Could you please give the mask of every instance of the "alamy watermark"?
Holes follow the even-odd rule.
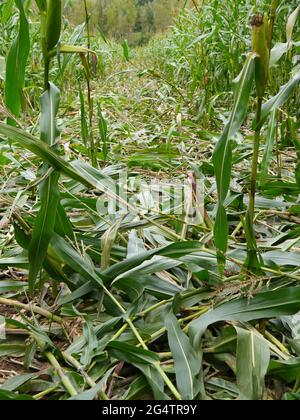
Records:
[[[5,339],[6,337],[5,319],[3,316],[0,316],[0,340]]]
[[[182,218],[188,224],[198,224],[203,222],[204,210],[204,187],[203,180],[198,178],[194,172],[189,172],[185,177],[172,179],[152,178],[148,180],[139,176],[133,176],[125,169],[119,173],[117,179],[108,178],[104,177],[97,185],[97,189],[102,192],[97,202],[97,212],[103,216],[108,215],[113,217],[131,214],[139,216],[154,214],[165,215],[171,215]]]

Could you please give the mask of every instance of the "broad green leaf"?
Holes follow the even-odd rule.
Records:
[[[58,235],[55,232],[52,237],[51,246],[57,255],[63,262],[67,264],[76,272],[82,275],[86,279],[91,281],[98,286],[102,286],[102,281],[99,275],[95,270],[95,268],[91,260],[83,257],[70,245],[62,238]]]
[[[243,69],[240,75],[235,81],[235,89],[234,106],[229,121],[226,126],[224,131],[218,142],[213,155],[213,162],[215,170],[218,193],[218,205],[214,231],[214,235],[216,246],[220,250],[226,253],[228,241],[228,229],[227,218],[224,206],[224,202],[227,196],[230,184],[232,160],[232,151],[230,141],[236,134],[243,123],[247,113],[248,103],[250,96],[254,78],[255,58],[255,54],[249,54]]]
[[[34,398],[28,395],[26,395],[15,393],[10,391],[0,390],[0,400],[4,401],[7,400],[30,400],[34,401]]]
[[[19,10],[20,22],[18,34],[11,47],[7,56],[5,88],[5,105],[14,116],[18,117],[20,113],[21,105],[22,90],[24,85],[26,65],[30,48],[29,27],[22,0],[15,0],[15,4]],[[15,124],[14,120],[10,119],[8,121],[11,125]]]
[[[165,320],[165,324],[168,334],[168,338],[169,346],[173,356],[175,367],[176,379],[177,387],[181,395],[184,400],[193,400],[198,392],[198,384],[197,375],[199,374],[201,367],[201,362],[190,342],[189,338],[185,335],[181,329],[177,319],[172,313],[169,313]]]
[[[39,192],[40,204],[40,208],[34,224],[33,230],[28,252],[29,262],[29,289],[31,293],[34,289],[38,274],[43,264],[47,254],[48,246],[51,240],[57,218],[57,208],[60,197],[60,193],[58,187],[58,183],[60,175],[58,171],[54,171],[41,183]],[[49,82],[48,88],[41,98],[41,117],[40,121],[41,137],[41,141],[52,147],[55,143],[58,134],[58,130],[56,124],[56,115],[58,111],[60,97],[60,93],[56,86]],[[49,168],[48,164],[44,164],[42,168],[43,173],[47,172]]]
[[[46,11],[47,7],[47,0],[35,0],[36,3],[41,12],[44,11]]]
[[[282,379],[288,383],[292,383],[294,381],[299,377],[300,363],[300,358],[298,357],[294,357],[286,360],[271,360],[268,370],[268,376],[269,376]]]
[[[31,374],[18,375],[11,378],[7,380],[4,384],[0,386],[0,390],[14,391],[16,390],[22,385],[28,381],[32,379],[36,378],[41,374],[39,373],[29,373]]]
[[[56,125],[56,116],[58,111],[60,99],[60,93],[58,88],[54,84],[50,82],[49,87],[44,93],[41,97],[41,115],[40,124],[41,136],[41,140],[46,143],[50,146],[54,145],[59,132]]]
[[[270,58],[270,68],[271,68],[277,64],[280,60],[282,56],[288,52],[293,46],[293,43],[276,43],[272,49],[271,51]]]
[[[5,25],[11,17],[13,12],[13,8],[15,0],[7,0],[5,4],[3,5],[2,12],[2,21]]]
[[[26,282],[10,280],[1,280],[0,283],[0,294],[9,292],[21,290],[27,287],[28,285],[28,283]]]
[[[69,238],[74,241],[74,236],[73,227],[71,222],[64,208],[59,201],[57,208],[57,218],[55,224],[55,230],[60,236]]]
[[[135,400],[143,393],[147,391],[148,385],[146,380],[143,375],[139,375],[136,379],[133,380],[128,389],[122,397],[122,399],[127,400]]]
[[[59,173],[55,171],[40,185],[40,207],[39,212],[35,220],[28,252],[29,264],[29,288],[31,292],[33,291],[36,281],[37,276],[44,262],[47,253],[48,247],[52,237],[56,220],[56,211],[60,196],[58,188]]]
[[[276,139],[277,129],[278,110],[274,109],[270,117],[270,119],[267,133],[263,158],[261,164],[260,175],[260,183],[263,184],[265,183],[267,178],[268,172],[273,154],[274,144]]]
[[[64,173],[64,174],[86,186],[97,186],[97,182],[93,185],[85,177],[81,175],[79,171],[73,168],[72,165],[65,161],[59,156],[55,152],[52,148],[51,148],[45,143],[36,138],[22,130],[15,127],[12,127],[6,124],[0,123],[0,134],[8,137],[11,141],[16,142],[23,147],[24,147],[39,157],[45,162],[49,163],[53,168],[58,170]]]
[[[82,297],[94,290],[94,285],[91,283],[93,282],[88,282],[84,284],[71,293],[63,296],[59,301],[60,304],[63,305],[69,303]]]
[[[83,327],[83,337],[85,338],[86,344],[84,348],[83,353],[81,357],[80,362],[83,366],[88,366],[92,361],[93,355],[94,357],[94,352],[97,348],[97,338],[94,329],[93,323],[90,317],[85,315],[84,320],[85,318],[85,323]]]
[[[289,17],[287,22],[286,31],[287,42],[290,43],[292,40],[293,31],[299,14],[300,8],[300,4]]]
[[[25,344],[17,344],[3,343],[5,344],[0,344],[0,357],[10,356],[19,357],[24,355],[26,348]],[[0,389],[2,388],[1,386]]]
[[[253,331],[249,331],[238,327],[236,327],[237,335],[237,351],[236,355],[237,361],[237,383],[240,393],[241,399],[250,400],[257,400],[262,399],[265,385],[264,382],[265,376],[267,372],[270,359],[270,350],[266,341],[263,339]]]
[[[19,255],[18,256],[12,257],[0,257],[0,267],[12,267],[27,268],[28,266],[28,260],[27,256]]]
[[[300,393],[286,393],[285,395],[284,393],[283,400],[300,400]]]
[[[115,264],[108,269],[103,272],[104,276],[111,281],[115,279],[119,276],[124,273],[129,272],[129,270],[134,269],[145,261],[149,260],[155,255],[159,255],[174,259],[178,259],[187,255],[191,255],[197,252],[201,252],[202,248],[201,242],[193,241],[189,241],[185,242],[176,242],[166,246],[147,251],[140,252],[136,255],[126,259],[120,262]]]
[[[300,310],[300,286],[295,287],[285,288],[277,290],[259,293],[250,301],[246,298],[240,298],[223,304],[201,316],[190,324],[189,329],[189,334],[193,341],[194,346],[197,350],[201,338],[208,326],[214,323],[222,321],[234,321],[234,320],[247,322],[253,320],[265,318],[274,318],[285,315],[292,315]]]
[[[126,363],[137,364],[149,365],[157,363],[159,360],[159,356],[155,353],[148,350],[145,350],[126,343],[117,341],[112,341],[107,345],[107,350],[110,355],[118,360],[126,361]]]
[[[113,282],[112,286],[118,290],[120,290],[124,291],[129,298],[131,302],[135,302],[142,294],[144,290],[144,285],[141,283],[139,278],[132,278],[122,277],[114,282]]]
[[[280,267],[283,269],[287,267],[300,267],[300,262],[299,253],[283,251],[277,250],[273,250],[275,251],[269,251],[261,255],[266,265],[274,265],[274,264]]]

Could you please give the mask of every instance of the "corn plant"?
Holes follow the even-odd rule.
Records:
[[[255,205],[256,183],[260,142],[261,130],[270,113],[279,108],[292,96],[300,80],[300,75],[298,71],[289,82],[281,88],[278,94],[263,104],[263,100],[269,75],[269,56],[271,47],[273,27],[273,19],[276,2],[272,1],[272,11],[269,23],[263,15],[256,15],[253,19],[253,51],[249,55],[242,72],[236,81],[235,100],[231,117],[215,149],[213,160],[215,168],[219,199],[214,230],[215,242],[218,249],[223,253],[227,251],[229,233],[224,202],[229,192],[232,156],[230,141],[235,135],[245,120],[247,113],[247,108],[252,86],[255,79],[257,96],[256,117],[254,124],[255,132],[252,171],[250,181],[249,206],[244,226],[248,245],[248,259],[245,267],[255,269],[259,264],[256,253],[256,242],[253,229]]]
[[[0,399],[67,400],[124,400],[142,399],[169,400],[271,400],[300,398],[299,363],[299,312],[300,308],[299,217],[300,160],[298,108],[299,96],[298,1],[182,1],[185,8],[168,33],[153,38],[147,46],[129,49],[127,42],[117,43],[112,39],[103,40],[97,29],[83,47],[85,28],[89,33],[88,2],[80,0],[83,24],[74,27],[65,2],[8,0],[0,4],[2,38],[0,72],[0,213]],[[91,69],[95,52],[102,63],[101,69]],[[143,9],[157,13],[158,0]],[[229,81],[238,73],[232,93]],[[252,43],[250,26],[252,16]]]

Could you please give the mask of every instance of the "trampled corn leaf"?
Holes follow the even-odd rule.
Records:
[[[155,353],[148,350],[142,349],[126,343],[117,341],[111,341],[107,346],[107,350],[110,355],[114,357],[118,360],[122,360],[128,363],[133,363],[149,365],[157,363],[159,360],[159,356]]]
[[[166,316],[165,324],[168,334],[168,342],[173,356],[175,367],[176,379],[177,387],[181,395],[184,400],[193,400],[197,394],[199,386],[197,376],[199,374],[201,367],[201,361],[191,344],[189,338],[185,335],[181,329],[177,319],[171,312]]]
[[[198,348],[201,337],[209,325],[221,321],[233,321],[235,320],[248,322],[249,321],[264,318],[274,318],[285,315],[292,315],[300,310],[300,286],[295,287],[285,288],[277,290],[259,293],[249,302],[247,298],[241,298],[225,303],[201,316],[191,323],[189,329],[189,334],[193,341],[195,348]]]
[[[270,359],[270,350],[266,341],[253,331],[249,331],[238,327],[236,327],[237,335],[237,351],[236,355],[237,361],[237,382],[240,393],[240,398],[247,400],[257,400],[262,399],[264,391],[264,380],[267,372]]]

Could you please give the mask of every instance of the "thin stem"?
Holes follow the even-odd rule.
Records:
[[[272,47],[272,43],[274,31],[274,25],[276,17],[276,13],[278,0],[272,0],[270,10],[269,18],[268,37],[268,43],[269,51],[271,51]]]
[[[182,400],[182,398],[180,394],[175,387],[166,374],[161,367],[159,362],[158,362],[154,364],[159,374],[161,375],[165,382],[168,387],[177,400]]]
[[[45,354],[51,364],[56,371],[60,378],[62,383],[66,389],[67,391],[72,397],[77,395],[78,394],[76,390],[63,370],[55,357],[52,353],[48,352],[45,353]]]
[[[33,396],[33,397],[35,400],[39,400],[53,392],[57,390],[59,386],[59,383],[55,384],[54,386],[50,387],[47,389]]]
[[[62,319],[58,316],[57,316],[46,310],[31,304],[24,304],[15,300],[8,299],[4,298],[0,298],[0,304],[4,305],[17,307],[25,310],[28,312],[33,312],[37,314],[41,315],[50,320],[55,322],[62,323]]]
[[[83,366],[72,356],[65,352],[62,352],[62,354],[66,361],[68,362],[76,368],[84,377],[88,385],[92,388],[98,385],[93,381],[93,380],[84,370]],[[109,399],[105,392],[103,390],[99,390],[98,393],[99,397],[103,400],[107,400]]]
[[[248,208],[249,216],[249,220],[252,226],[253,225],[255,212],[255,199],[257,180],[258,161],[259,157],[259,152],[261,133],[261,129],[259,123],[261,118],[261,114],[263,98],[257,98],[256,121],[257,127],[255,131],[255,135],[253,155],[252,166],[250,185],[249,204],[249,210]]]
[[[45,60],[44,67],[44,90],[46,91],[48,90],[49,80],[50,63],[50,59],[47,57],[45,57],[44,60]]]

